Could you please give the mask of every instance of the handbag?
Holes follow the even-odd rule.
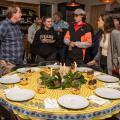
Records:
[[[112,69],[112,75],[119,76],[119,70],[120,68],[115,65],[113,61],[113,50],[112,46],[111,35],[110,36],[110,41],[111,53],[111,60],[112,66],[114,66]]]

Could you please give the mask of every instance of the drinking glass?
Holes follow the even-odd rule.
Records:
[[[94,76],[94,71],[92,70],[88,71],[87,72],[87,77],[90,79],[88,80],[92,80]]]
[[[43,83],[42,85],[42,80],[41,82],[38,78],[37,83],[37,92],[40,94],[44,94],[46,91],[46,87]]]
[[[75,87],[71,87],[70,90],[71,88],[71,93],[76,95],[80,94],[80,89],[82,88],[78,87],[77,88]]]

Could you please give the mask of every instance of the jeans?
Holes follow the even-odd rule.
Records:
[[[66,47],[62,47],[64,48],[59,48],[57,51],[57,60],[60,62],[64,63],[66,58],[65,59],[66,53]]]
[[[46,61],[56,61],[56,53],[54,53],[49,56],[50,57],[45,58],[38,55],[36,57],[36,61],[34,62],[38,64]]]

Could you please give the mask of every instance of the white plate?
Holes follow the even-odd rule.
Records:
[[[103,73],[98,71],[94,71],[94,76],[97,76],[103,74]]]
[[[119,99],[120,97],[120,91],[112,88],[97,88],[95,91],[96,95],[97,95],[104,98],[113,99]]]
[[[94,69],[86,67],[79,67],[78,66],[77,71],[84,72],[88,72]]]
[[[54,69],[57,69],[61,66],[59,65],[46,65],[46,66]]]
[[[7,92],[6,96],[9,100],[16,101],[23,101],[28,100],[34,97],[35,93],[31,90],[23,89],[15,89],[14,91],[14,87],[13,89],[9,90],[9,92]]]
[[[5,76],[1,78],[0,79],[0,83],[9,84],[20,82],[21,78],[16,74],[12,74],[14,75]]]
[[[29,70],[31,69],[29,68],[20,68],[16,70],[16,72],[21,73],[25,73]]]
[[[40,70],[40,68],[38,67],[31,67],[30,70],[31,68],[31,72],[35,72]]]
[[[81,96],[77,95],[72,95],[68,94],[68,95],[61,96],[58,100],[58,103],[62,106],[66,108],[73,109],[79,109],[87,107],[89,105],[89,101],[85,98]]]
[[[114,82],[118,82],[119,80],[119,78],[108,75],[100,75],[96,76],[97,79],[102,81],[105,82],[111,82],[109,83]]]
[[[40,70],[40,68],[36,67],[31,67],[29,68],[20,68],[16,70],[17,72],[21,73],[25,73],[29,71],[30,69],[32,73],[33,72]]]

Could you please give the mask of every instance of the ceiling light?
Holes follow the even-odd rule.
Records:
[[[75,0],[71,0],[71,2],[66,3],[66,6],[71,7],[75,7],[80,6],[80,3],[75,2]]]
[[[115,0],[99,0],[99,1],[107,3],[113,2]]]

